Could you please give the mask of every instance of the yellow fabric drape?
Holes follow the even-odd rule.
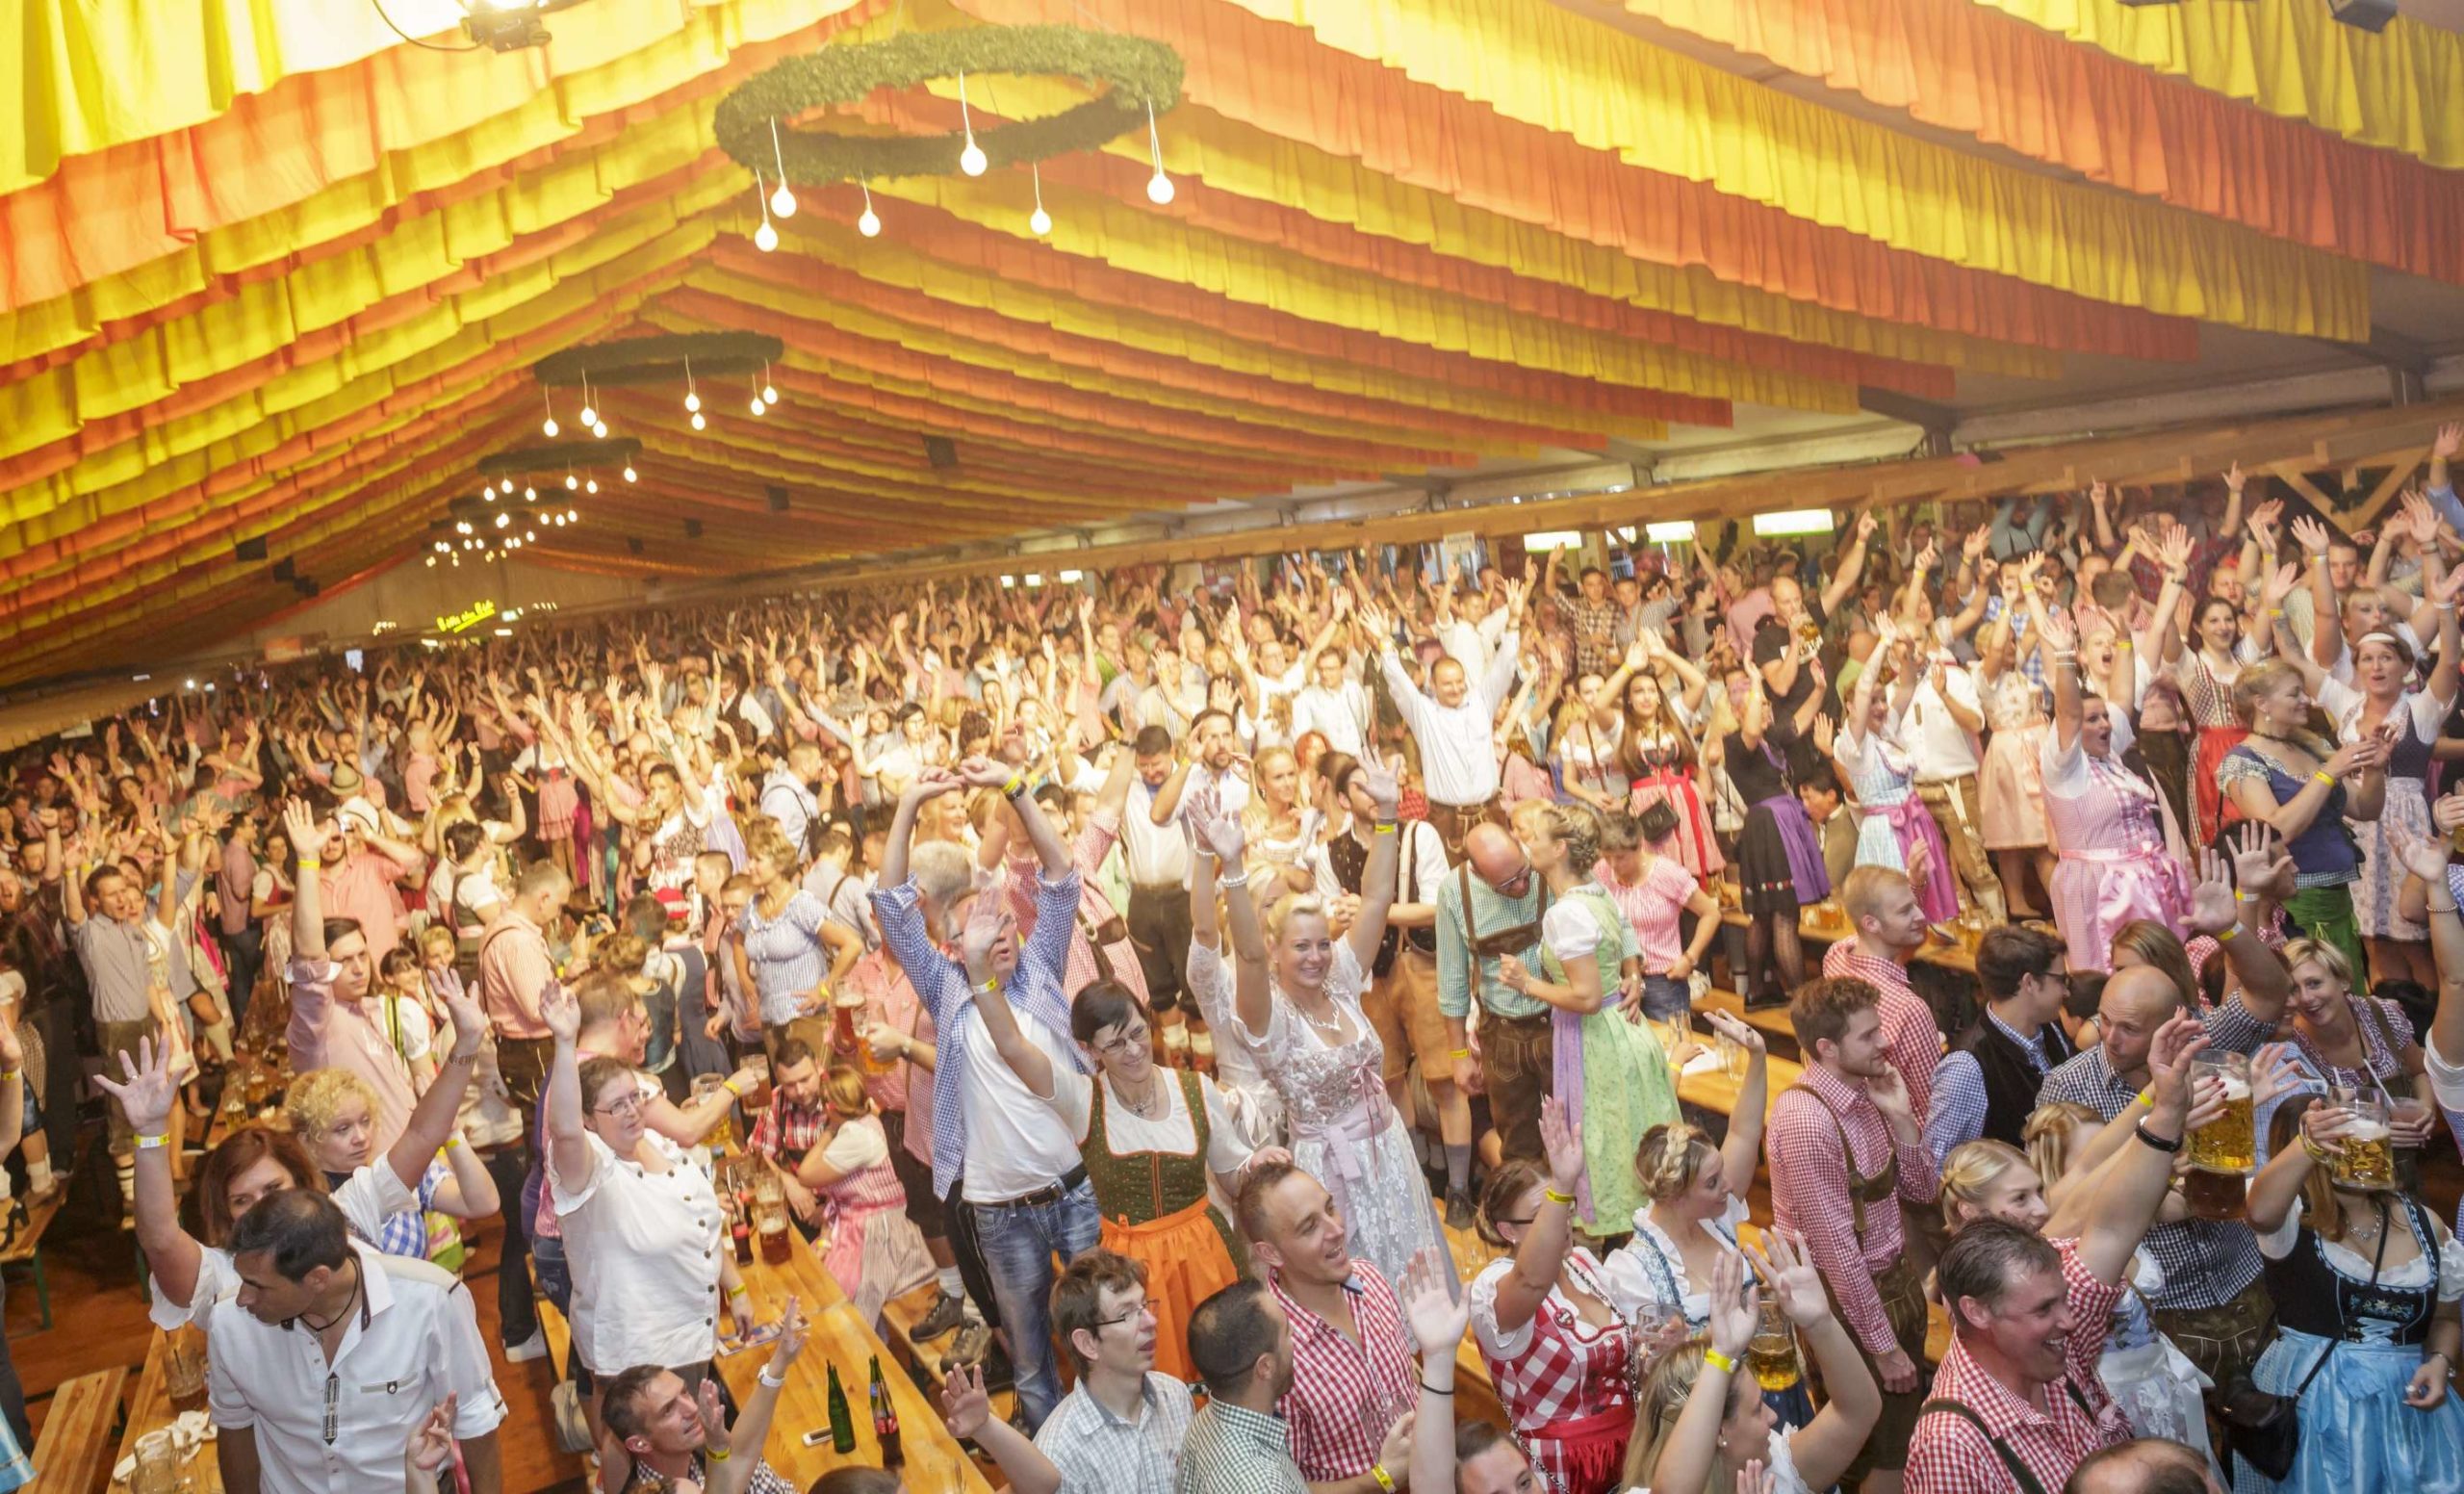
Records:
[[[2366,144],[2388,148],[2447,168],[2464,167],[2464,36],[2400,16],[2376,36],[2335,21],[2323,0],[2189,0],[2135,7],[2105,0],[1973,0],[2112,55]]]
[[[2454,283],[2464,283],[2464,183],[2408,155],[2366,146],[2300,120],[2265,113],[1965,0],[1624,0],[1626,11],[1757,57],[1938,125],[2080,172],[2087,177],[2321,249]]]
[[[319,243],[365,226],[411,193],[452,190],[476,173],[591,130],[593,122],[658,99],[669,109],[693,98],[712,101],[728,85],[777,59],[821,44],[880,0],[743,0],[715,8],[680,8],[671,0],[596,0],[586,14],[587,34],[536,52],[449,56],[403,45],[347,68],[296,75],[199,125],[64,161],[51,178],[0,197],[0,308],[21,307],[182,252],[199,236],[312,203],[323,210],[281,248]],[[225,271],[254,262],[222,262]]]
[[[1262,245],[1231,240],[1110,198],[1082,196],[1068,203],[1043,240],[1060,252],[1092,258],[1116,269],[1182,284],[1296,317],[1487,360],[1611,383],[1813,410],[1852,412],[1857,406],[1854,388],[1697,357],[1669,348],[1594,335],[1463,298],[1358,276]],[[960,178],[904,178],[876,184],[874,194],[934,206],[965,221],[1005,230],[1023,228],[1014,208]]]
[[[1223,4],[1306,30],[1320,42],[1628,161],[1916,253],[2110,302],[2289,334],[2367,340],[2369,323],[2365,268],[2192,215],[2043,178],[1865,123],[1761,87],[1535,0],[1138,0],[1139,7]],[[1116,13],[1128,0],[1103,0]]]

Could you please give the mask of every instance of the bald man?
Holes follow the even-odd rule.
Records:
[[[2274,1332],[2276,1310],[2265,1288],[2256,1239],[2246,1222],[2194,1218],[2151,1226],[2143,1246],[2164,1272],[2165,1284],[2147,1300],[2155,1325],[2217,1385],[2250,1368]],[[2148,1057],[2155,1032],[2179,1011],[2194,1008],[2195,992],[2182,990],[2161,968],[2134,963],[2116,969],[2102,991],[2096,1013],[2101,1043],[2058,1066],[2045,1079],[2037,1101],[2082,1103],[2108,1120],[2128,1111],[2144,1114],[2139,1097],[2149,1083]],[[2189,923],[2192,933],[2228,933],[2223,947],[2235,984],[2224,1002],[2200,1014],[2211,1050],[2252,1053],[2271,1039],[2284,1012],[2287,989],[2282,963],[2260,942],[2253,925],[2262,902],[2234,903],[2218,883],[2201,883]]]
[[[1481,1053],[1477,1067],[1505,1159],[1542,1157],[1538,1124],[1541,1100],[1549,1092],[1553,1056],[1550,1006],[1505,985],[1499,975],[1501,959],[1522,960],[1531,975],[1540,976],[1540,930],[1550,896],[1521,845],[1507,830],[1479,822],[1464,833],[1464,860],[1441,884],[1437,894],[1438,1004],[1448,1029],[1457,1086],[1468,1086],[1475,1072],[1466,1030],[1474,1000],[1479,1004]]]
[[[2195,1451],[2180,1443],[2157,1438],[2140,1438],[2098,1451],[2081,1462],[2064,1485],[2063,1494],[2226,1494],[2207,1463]]]

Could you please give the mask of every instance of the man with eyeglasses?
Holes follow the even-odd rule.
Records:
[[[1077,1256],[1053,1287],[1051,1312],[1054,1328],[1076,1370],[1077,1383],[1032,1439],[990,1414],[980,1369],[954,1370],[943,1395],[947,1423],[954,1435],[974,1439],[996,1458],[1015,1494],[1053,1494],[1063,1489],[1109,1494],[1170,1494],[1194,1405],[1188,1384],[1155,1370],[1158,1324],[1146,1292],[1146,1269],[1142,1263],[1099,1248]]]
[[[1538,1118],[1552,1071],[1551,1007],[1506,985],[1500,976],[1501,961],[1518,959],[1534,978],[1544,973],[1535,957],[1549,894],[1519,842],[1505,830],[1486,823],[1473,826],[1464,837],[1464,862],[1439,884],[1436,900],[1438,1008],[1446,1022],[1455,1087],[1468,1094],[1476,1071],[1481,1078],[1504,1159],[1542,1157]],[[1480,1008],[1481,1055],[1476,1070],[1470,1050],[1467,1024],[1476,998]]]

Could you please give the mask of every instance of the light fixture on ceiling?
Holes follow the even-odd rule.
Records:
[[[757,201],[760,208],[761,221],[752,237],[757,248],[765,253],[776,249],[780,241],[778,233],[770,218],[767,202],[761,191],[762,179],[757,167],[755,171]]]
[[[757,383],[752,388],[749,402],[752,413],[757,417],[766,413],[767,405]]]
[[[543,386],[543,405],[547,412],[542,426],[543,436],[552,439],[558,435],[560,427],[553,415],[552,394]]]
[[[623,470],[623,477],[625,481],[631,483],[637,480],[636,469],[629,463]]]
[[[1029,219],[1029,225],[1032,233],[1039,237],[1048,235],[1053,225],[1053,220],[1043,205],[1040,194],[1040,166],[1030,166],[1033,178],[1035,206]]]
[[[875,210],[869,192],[868,184],[860,182],[860,189],[863,197],[863,208],[857,221],[860,233],[868,238],[877,237],[882,229],[882,221]]]
[[[763,380],[760,392],[760,398],[766,405],[776,405],[779,401],[779,397],[771,380],[770,362],[766,357],[763,361]]]
[[[580,419],[583,425],[589,427],[602,425],[592,402],[588,378],[585,373],[582,381],[581,388],[582,407],[580,411]]]
[[[1147,185],[1146,192],[1150,201],[1159,206],[1170,203],[1175,195],[1175,187],[1165,170],[1160,152],[1160,141],[1152,102],[1147,103],[1150,134],[1150,152],[1154,167],[1154,172]]]
[[[774,158],[780,182],[769,199],[769,211],[780,219],[792,218],[797,210],[797,201],[785,179],[783,150],[780,143],[777,121],[774,116],[769,122],[774,147]]]
[[[985,174],[988,165],[988,159],[973,135],[965,90],[965,74],[962,69],[958,74],[959,101],[961,105],[964,143],[959,158],[959,165],[962,173],[970,177],[979,177]]]

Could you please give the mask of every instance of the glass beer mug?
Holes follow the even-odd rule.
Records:
[[[2193,1089],[2197,1094],[2202,1079],[2213,1078],[2222,1083],[2226,1105],[2220,1118],[2190,1133],[2187,1158],[2194,1170],[2216,1175],[2206,1180],[2213,1185],[2220,1178],[2247,1178],[2256,1169],[2255,1111],[2247,1056],[2237,1052],[2197,1055],[2193,1062]],[[2237,1218],[2244,1206],[2244,1188],[2185,1190],[2194,1211],[2206,1218]]]
[[[2353,1117],[2336,1140],[2344,1149],[2330,1164],[2331,1174],[2338,1186],[2362,1191],[2391,1190],[2396,1186],[2396,1168],[2387,1098],[2374,1092],[2360,1092],[2342,1086],[2331,1086],[2331,1100]]]

